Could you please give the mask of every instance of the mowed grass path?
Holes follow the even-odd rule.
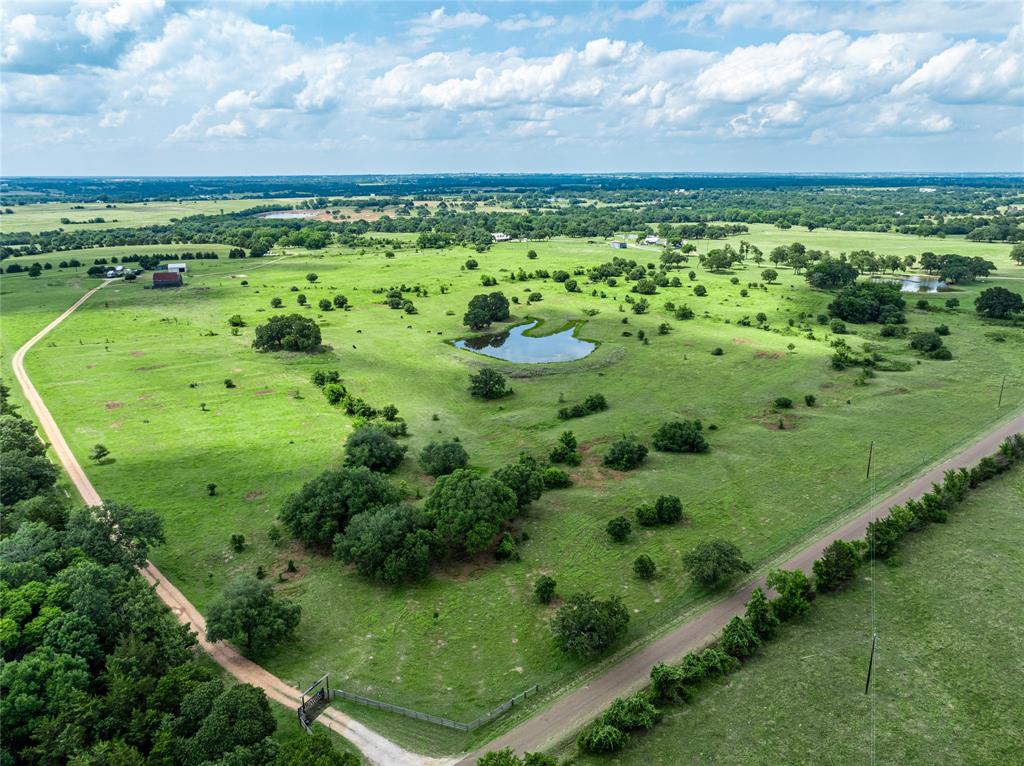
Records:
[[[280,587],[304,607],[303,627],[294,641],[256,659],[300,687],[326,670],[346,689],[467,721],[531,684],[557,685],[582,666],[553,649],[547,624],[551,611],[532,603],[532,583],[541,572],[555,576],[561,595],[581,590],[621,595],[635,615],[629,636],[639,638],[702,598],[683,575],[678,556],[698,541],[719,536],[736,541],[752,562],[763,562],[869,497],[863,474],[868,441],[876,441],[879,488],[890,485],[993,423],[1001,375],[1009,374],[1002,415],[1022,401],[1024,349],[1018,329],[997,344],[970,307],[980,286],[928,298],[937,305],[956,294],[964,305],[959,313],[908,312],[913,329],[949,323],[954,361],[917,363],[903,340],[881,340],[871,325],[850,343],[867,340],[914,365],[908,373],[882,373],[867,386],[855,386],[856,371],[831,371],[826,328],[814,325],[817,341],[787,330],[787,320],[822,312],[830,297],[807,289],[802,277],[780,268],[781,283],[740,298],[739,291],[769,264],[736,268],[739,285],[692,264],[679,272],[685,287],[664,289],[651,300],[653,313],[637,318],[622,303],[628,288],[604,288],[609,298],[569,293],[553,281],[508,282],[506,270],[589,266],[618,255],[656,262],[657,251],[613,251],[600,241],[561,240],[495,247],[490,253],[400,251],[394,260],[378,252],[299,253],[284,260],[193,262],[185,290],[145,291],[143,282],[112,284],[29,355],[28,369],[81,461],[97,441],[110,448],[114,462],[88,469],[102,496],[158,509],[166,519],[169,545],[154,552],[154,562],[202,609],[232,575],[262,566],[275,581],[292,558],[300,571]],[[410,457],[394,479],[406,482],[412,498],[430,489],[412,457],[432,438],[460,436],[478,468],[492,470],[526,451],[542,458],[565,427],[573,428],[588,451],[574,488],[547,493],[516,526],[529,535],[519,562],[498,564],[485,558],[443,566],[427,583],[393,589],[369,583],[328,557],[269,543],[266,535],[286,494],[327,467],[340,464],[352,420],[327,405],[308,377],[316,369],[339,369],[350,390],[379,406],[394,401],[410,424]],[[582,334],[602,343],[584,362],[530,368],[506,401],[473,401],[466,391],[467,375],[484,364],[515,373],[524,369],[460,351],[444,342],[465,334],[460,319],[484,272],[500,278],[499,289],[524,301],[512,311],[522,317],[527,292],[539,290],[545,299],[528,311],[556,327],[571,319],[588,318]],[[716,425],[708,456],[652,454],[642,469],[626,475],[603,470],[598,463],[607,443],[626,431],[648,438],[661,421],[695,416]],[[292,310],[320,317],[329,351],[321,355],[257,354],[250,349],[254,326],[276,312],[268,304],[276,295]],[[638,532],[624,546],[610,543],[603,529],[609,519],[665,492],[682,496],[690,522],[673,528]],[[846,250],[870,245],[882,253],[905,247],[988,255],[1010,274],[1007,246],[854,234]],[[34,303],[15,296],[44,288],[20,275],[4,278],[5,326],[43,326]],[[414,317],[385,308],[372,290],[402,283],[429,288]],[[555,417],[558,407],[595,392],[606,394],[610,411],[566,424]],[[349,312],[297,308],[293,284],[312,302],[344,292],[354,306]],[[649,584],[633,578],[630,562],[642,552],[653,556],[661,575]],[[767,408],[777,395],[799,402],[782,432]],[[660,308],[666,299],[692,306],[699,318],[679,323]],[[734,321],[763,310],[779,333],[740,327]],[[815,247],[827,233],[790,230],[782,241],[801,240]],[[695,299],[685,275],[692,267],[711,294]],[[776,242],[774,229],[746,235],[767,252]],[[249,547],[238,555],[228,545],[231,533],[244,533]],[[239,312],[249,324],[232,337],[226,319]],[[78,277],[46,274],[56,292]],[[478,273],[459,270],[470,255],[482,264]],[[621,334],[645,329],[651,345]],[[662,320],[673,325],[669,336],[655,334]],[[818,398],[814,409],[801,404],[809,392]],[[217,497],[206,497],[206,483],[218,484]],[[311,270],[321,277],[312,287],[303,278]]]
[[[698,690],[691,704],[667,709],[664,721],[651,732],[637,737],[622,753],[609,757],[576,756],[578,766],[638,766],[642,764],[799,765],[870,763],[921,766],[938,763],[983,766],[1024,762],[1024,687],[1021,683],[1024,611],[1018,590],[1024,574],[1019,542],[1024,532],[1024,470],[1018,469],[975,492],[951,516],[949,522],[910,536],[894,566],[876,563],[872,593],[870,568],[864,567],[855,585],[841,594],[820,598],[808,618],[790,627],[736,673]],[[873,699],[863,693],[872,626],[878,636]],[[872,761],[872,701],[874,705],[874,756]]]

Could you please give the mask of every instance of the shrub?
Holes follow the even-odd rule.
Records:
[[[333,310],[333,305],[329,299],[324,298],[318,301],[318,306],[321,311],[329,311]]]
[[[241,552],[245,549],[246,541],[244,534],[232,534],[230,537],[230,543],[233,550],[237,552]]]
[[[835,540],[825,548],[821,557],[813,563],[812,568],[815,579],[815,587],[820,592],[834,591],[853,578],[860,563],[860,557],[855,546],[851,543],[841,540]]]
[[[426,574],[436,542],[429,519],[421,510],[405,505],[395,505],[359,514],[353,518],[346,530],[335,537],[335,556],[347,563],[354,563],[361,575],[389,584],[405,581],[422,579]]]
[[[703,428],[700,420],[685,420],[683,421],[672,421],[662,424],[655,432],[652,438],[652,442],[656,450],[665,452],[686,453],[704,453],[709,451],[710,447],[702,432]]]
[[[633,561],[633,571],[639,577],[644,580],[649,580],[654,578],[656,574],[656,563],[646,554],[642,554]]]
[[[257,326],[252,346],[260,351],[278,351],[311,352],[320,348],[322,340],[320,328],[313,320],[296,314],[271,317],[265,324]]]
[[[365,468],[375,471],[389,472],[395,470],[404,458],[406,448],[398,444],[391,436],[378,426],[365,425],[356,428],[346,441],[346,465]]]
[[[685,304],[678,307],[674,310],[674,315],[677,320],[691,320],[694,316],[694,312]]]
[[[944,344],[941,338],[936,332],[918,332],[911,335],[910,348],[926,354],[931,353],[939,349]]]
[[[655,701],[661,703],[675,703],[687,701],[691,695],[688,687],[686,675],[682,667],[660,663],[652,667],[650,674],[652,689],[652,695]]]
[[[648,451],[647,447],[634,437],[625,437],[613,443],[604,458],[603,462],[605,466],[624,471],[637,468],[646,458]]]
[[[470,383],[469,390],[472,396],[479,398],[490,400],[501,398],[513,393],[507,386],[505,377],[497,371],[489,368],[483,368],[478,373],[469,375]]]
[[[502,535],[499,544],[495,550],[495,558],[500,561],[507,560],[519,560],[520,557],[517,544],[510,533],[506,532]]]
[[[310,272],[305,276],[306,280],[311,283],[315,283],[318,279],[318,274]]]
[[[614,752],[622,749],[628,743],[628,735],[615,727],[599,722],[595,722],[580,732],[577,738],[577,745],[583,753],[594,754]]]
[[[774,283],[778,279],[778,274],[776,270],[771,269],[767,269],[761,272],[761,278],[763,282],[770,284]]]
[[[847,330],[845,323],[842,321],[837,319],[832,321],[830,326],[831,332],[838,334],[845,334]]]
[[[658,514],[653,504],[645,503],[636,508],[635,512],[637,523],[641,526],[654,526],[659,523]]]
[[[240,314],[236,314],[229,317],[228,322],[229,326],[234,327],[244,327],[246,323],[243,319]]]
[[[558,417],[563,420],[581,417],[608,409],[608,405],[605,398],[601,393],[588,395],[583,402],[569,407],[563,407],[558,412]]]
[[[724,354],[724,350],[720,347],[716,347],[711,351],[711,355],[716,356],[720,356]]]
[[[332,301],[335,308],[340,309],[345,309],[348,305],[348,300],[346,296],[342,294],[338,294],[333,297]]]
[[[545,489],[557,489],[570,487],[572,484],[572,480],[567,472],[556,467],[550,466],[543,470],[543,481]]]
[[[793,406],[793,402],[791,398],[787,397],[777,397],[773,402],[773,409],[777,410],[784,409],[791,409]]]
[[[805,405],[808,407],[814,407],[816,403],[816,396],[812,394],[808,394],[804,396]]]
[[[474,270],[478,268],[478,262],[474,259],[471,258],[465,261],[465,268],[468,270]]]
[[[559,437],[559,442],[551,452],[549,458],[552,463],[563,463],[571,465],[579,465],[581,461],[581,456],[578,451],[578,446],[576,438],[572,431],[565,431]]]
[[[734,578],[737,574],[749,572],[752,568],[743,558],[738,547],[722,538],[700,543],[682,556],[683,566],[698,583],[707,588],[716,588]]]
[[[655,501],[655,506],[658,522],[662,524],[672,524],[681,521],[683,517],[683,510],[682,503],[679,497],[670,495],[662,495]]]
[[[468,454],[459,441],[448,441],[444,442],[431,442],[420,452],[419,461],[425,472],[435,477],[448,474],[457,469],[465,467],[468,463]]]
[[[606,532],[613,541],[619,543],[625,542],[629,538],[632,528],[630,523],[626,517],[621,515],[611,519],[606,526]]]
[[[563,651],[582,657],[592,657],[604,651],[626,632],[630,615],[619,597],[614,596],[602,602],[590,594],[577,594],[568,598],[564,605],[559,608],[552,621],[552,629],[556,645]]]
[[[272,308],[280,308],[283,303],[282,299],[279,297],[275,297],[271,299],[270,304]]]
[[[705,286],[701,285],[696,285],[693,290],[694,295],[698,297],[703,297],[707,295],[707,290]]]
[[[934,328],[934,332],[938,335],[944,337],[950,335],[950,328],[945,324],[940,324]]]
[[[537,602],[544,604],[549,604],[554,595],[556,587],[556,581],[551,577],[547,575],[540,575],[535,582],[534,593]]]
[[[609,707],[602,717],[602,722],[621,731],[626,732],[642,729],[650,729],[660,720],[660,713],[643,692],[637,692],[629,696],[616,699]]]
[[[723,630],[720,640],[720,647],[729,655],[738,659],[742,659],[750,656],[755,653],[761,644],[761,640],[747,622],[739,617],[734,617]]]

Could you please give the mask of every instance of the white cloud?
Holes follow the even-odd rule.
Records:
[[[474,29],[486,25],[490,20],[488,16],[476,12],[460,11],[453,14],[447,14],[445,7],[441,6],[427,14],[422,15],[413,19],[410,24],[410,34],[423,42],[427,42],[444,32],[462,29]]]
[[[514,32],[532,29],[545,29],[553,27],[559,22],[555,17],[548,15],[535,15],[517,14],[513,16],[496,23],[496,27],[503,31],[510,31]]]
[[[71,12],[75,28],[93,44],[103,46],[108,44],[121,32],[138,29],[162,13],[165,4],[163,0],[78,0]]]

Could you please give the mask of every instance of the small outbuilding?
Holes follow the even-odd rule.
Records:
[[[627,243],[623,241],[614,240],[616,241],[611,241],[610,246],[614,249],[627,249]]]
[[[187,264],[180,262],[178,263],[167,263],[167,270],[172,272],[185,273],[187,272]]]
[[[183,280],[181,272],[171,271],[157,271],[153,273],[153,288],[174,287],[179,287],[183,285]]]

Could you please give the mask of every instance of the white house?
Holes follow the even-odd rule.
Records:
[[[499,232],[495,232],[491,234],[493,242],[504,242],[509,241],[513,238],[511,236],[505,233]]]
[[[167,270],[172,272],[181,273],[187,273],[187,265],[184,263],[167,263]]]
[[[654,235],[649,235],[644,238],[643,243],[649,245],[658,245],[663,243],[658,236]]]
[[[610,246],[615,249],[626,249],[627,245],[624,241],[615,240],[610,242]]]

